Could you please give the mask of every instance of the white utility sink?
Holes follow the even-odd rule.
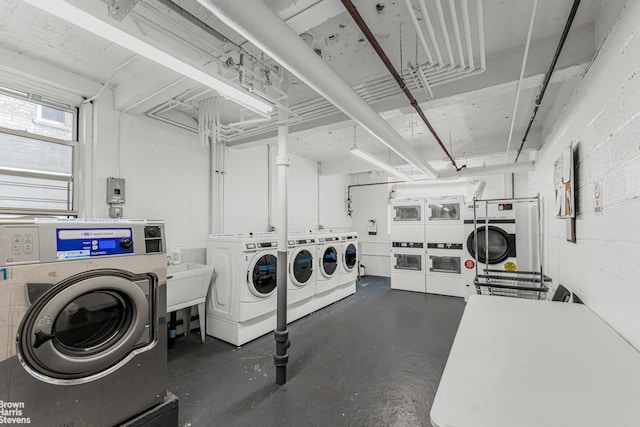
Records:
[[[167,313],[182,309],[189,309],[185,331],[189,331],[190,309],[193,305],[198,305],[198,314],[200,323],[201,337],[204,343],[206,322],[205,307],[206,299],[213,272],[213,266],[193,263],[183,263],[175,265],[169,265],[167,269]]]

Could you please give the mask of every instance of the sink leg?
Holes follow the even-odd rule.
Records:
[[[205,306],[205,302],[198,304],[198,314],[200,326],[201,342],[204,343],[206,338],[206,319]]]
[[[190,325],[191,321],[191,307],[186,307],[188,308],[183,309],[183,318],[184,332],[185,336],[186,336],[190,335],[190,331],[191,329]]]

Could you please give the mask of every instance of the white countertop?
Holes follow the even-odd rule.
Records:
[[[573,426],[577,427],[640,426],[640,354],[585,305],[489,296],[472,295],[467,304],[431,410],[431,422],[436,427],[508,427]]]

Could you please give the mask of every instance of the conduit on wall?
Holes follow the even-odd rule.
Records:
[[[201,145],[205,146],[208,145],[210,150],[210,192],[211,196],[210,203],[210,233],[222,233],[224,230],[224,176],[226,149],[225,143],[222,140],[220,134],[219,101],[217,96],[212,98],[208,98],[200,102],[199,115],[199,137]]]
[[[409,100],[411,105],[416,111],[431,133],[451,162],[457,172],[466,167],[466,165],[458,166],[455,160],[446,148],[435,130],[427,118],[416,100],[402,78],[398,73],[388,57],[373,34],[364,20],[350,0],[341,0],[343,4],[349,13],[363,33],[375,51],[391,74],[403,92]],[[459,47],[461,58],[461,64],[464,60],[461,47]],[[456,34],[458,35],[459,30],[456,26]]]
[[[581,0],[574,0],[574,2],[566,23],[562,34],[553,58],[550,67],[545,76],[541,90],[535,101],[535,106],[528,125],[514,161],[517,162],[521,153],[538,111],[550,80],[552,74],[554,70],[561,52],[578,9]]]

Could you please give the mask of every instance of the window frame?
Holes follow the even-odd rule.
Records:
[[[79,112],[78,107],[74,107],[67,104],[56,102],[33,94],[21,92],[4,87],[0,87],[0,93],[12,97],[36,104],[37,110],[37,123],[72,131],[72,139],[68,141],[21,130],[7,128],[0,126],[0,133],[9,134],[21,137],[72,147],[72,173],[68,174],[7,167],[0,166],[0,175],[30,178],[46,179],[71,184],[71,188],[67,187],[72,196],[67,198],[67,209],[49,209],[20,207],[20,208],[0,206],[0,215],[4,216],[11,215],[47,215],[71,217],[78,217],[78,212],[80,191],[79,186],[79,144],[78,140]],[[45,120],[40,122],[41,105],[61,110],[72,114],[71,126],[65,126],[60,122]]]

